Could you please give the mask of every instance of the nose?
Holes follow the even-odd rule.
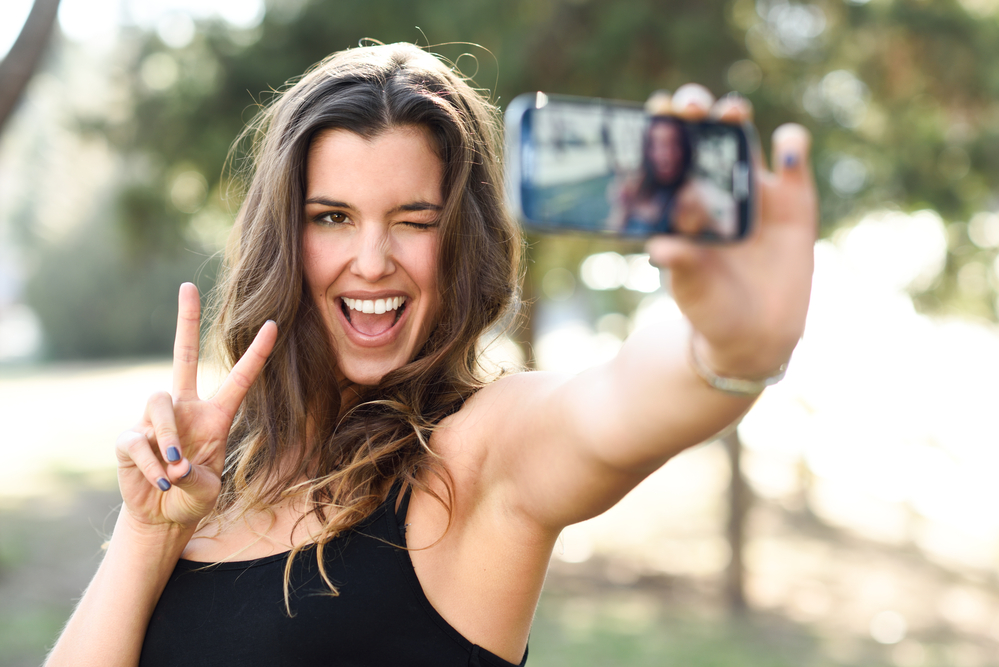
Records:
[[[351,270],[354,274],[368,282],[375,283],[394,272],[395,266],[392,256],[391,242],[388,234],[378,230],[371,229],[364,232],[356,239],[357,244],[355,254],[351,266]]]

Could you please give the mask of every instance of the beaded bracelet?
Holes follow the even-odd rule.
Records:
[[[778,383],[784,378],[788,366],[786,362],[780,366],[776,374],[759,380],[754,380],[720,376],[713,372],[698,356],[694,343],[694,337],[692,334],[689,338],[689,355],[692,367],[698,376],[711,387],[728,394],[741,397],[755,397],[768,387]]]

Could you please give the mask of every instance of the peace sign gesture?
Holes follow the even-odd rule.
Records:
[[[180,287],[178,320],[173,359],[173,393],[159,392],[149,398],[142,418],[134,428],[120,435],[116,444],[119,484],[126,510],[136,522],[150,526],[169,524],[192,528],[214,508],[219,494],[227,439],[234,417],[248,390],[259,374],[275,343],[278,328],[273,321],[265,323],[244,355],[235,365],[216,394],[209,400],[200,400],[197,390],[197,377],[200,335],[200,302],[197,288],[189,282]]]

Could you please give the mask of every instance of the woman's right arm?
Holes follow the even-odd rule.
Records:
[[[65,665],[136,666],[148,621],[172,571],[201,519],[211,511],[218,497],[227,437],[235,413],[273,348],[277,331],[272,321],[264,325],[246,353],[234,367],[214,397],[204,402],[197,395],[197,373],[200,330],[200,304],[196,287],[188,283],[181,286],[173,369],[173,393],[155,393],[148,401],[143,418],[135,428],[120,435],[116,447],[119,484],[124,503],[102,563],[46,662],[47,667]]]

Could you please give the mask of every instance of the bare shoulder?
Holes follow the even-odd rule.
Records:
[[[503,443],[506,438],[513,438],[545,409],[553,392],[573,376],[566,374],[536,371],[524,371],[503,376],[487,385],[470,397],[461,409],[442,423],[439,431],[435,434],[439,441],[436,451],[446,457],[463,451],[467,456],[477,451],[483,456]]]
[[[456,494],[475,505],[503,504],[504,492],[517,493],[508,487],[523,450],[534,440],[541,417],[555,390],[571,376],[548,372],[526,371],[504,376],[485,386],[468,399],[460,410],[442,422],[431,438],[431,447],[442,458],[454,482]]]

